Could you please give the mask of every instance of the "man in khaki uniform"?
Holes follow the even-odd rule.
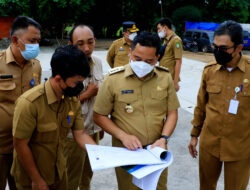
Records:
[[[197,157],[196,146],[200,135],[199,152],[199,163],[200,185],[200,190],[216,190],[217,182],[221,172],[222,164],[224,164],[224,178],[225,190],[246,190],[250,175],[250,94],[250,58],[241,54],[243,40],[242,35],[242,30],[241,25],[233,21],[225,21],[215,30],[214,37],[214,54],[216,61],[205,66],[197,99],[197,105],[194,114],[194,119],[192,120],[193,128],[191,132],[191,140],[189,146],[189,150],[192,157]]]
[[[173,132],[175,128],[177,120],[177,111],[179,104],[171,76],[168,70],[164,67],[154,66],[157,62],[158,54],[160,47],[160,40],[158,36],[149,32],[141,32],[133,41],[130,54],[130,63],[122,67],[118,67],[111,70],[104,80],[98,93],[94,108],[94,121],[106,131],[112,135],[112,145],[116,147],[125,147],[131,150],[141,148],[146,145],[152,144],[153,147],[157,146],[166,149],[167,140]],[[119,190],[128,190],[139,189],[132,182],[132,176],[120,167],[116,171]],[[159,180],[157,189],[162,190],[167,190],[167,170],[164,170]],[[111,119],[107,116],[111,114]]]
[[[15,179],[17,188],[20,190],[28,189],[51,190],[67,190],[67,185],[66,162],[63,155],[64,141],[70,129],[72,129],[74,137],[78,144],[85,150],[85,144],[96,144],[88,134],[84,130],[83,119],[81,115],[81,106],[77,97],[83,89],[83,81],[89,74],[89,66],[88,61],[84,53],[74,46],[69,45],[55,50],[51,60],[52,76],[47,82],[36,87],[28,91],[18,98],[15,108],[13,122],[14,150],[14,159],[11,172]]]
[[[131,21],[126,21],[125,23],[124,21],[122,25],[123,29],[123,38],[118,39],[113,42],[110,47],[107,54],[107,61],[111,68],[112,68],[125,65],[128,64],[129,60],[129,49],[131,46],[133,40],[137,34],[137,33],[139,30],[136,26],[135,22]]]
[[[100,59],[96,56],[92,55],[95,45],[95,40],[94,34],[91,28],[85,25],[79,25],[74,27],[70,33],[70,40],[69,44],[77,45],[79,49],[83,51],[89,60],[90,70],[90,75],[83,81],[84,88],[83,92],[79,96],[82,106],[82,113],[84,121],[84,126],[86,131],[95,141],[98,145],[100,139],[99,136],[103,137],[104,132],[99,126],[94,123],[93,118],[93,108],[96,95],[103,79],[102,63]],[[72,133],[69,133],[66,140],[66,145],[64,153],[67,160],[67,170],[69,187],[68,190],[77,190],[79,186],[81,190],[86,190],[90,189],[90,185],[93,174],[86,152],[82,150],[74,140]]]
[[[0,190],[5,190],[7,178],[10,189],[16,189],[14,180],[10,174],[10,170],[13,158],[13,148],[12,125],[15,100],[23,93],[34,86],[39,84],[41,79],[41,67],[39,61],[35,59],[39,52],[40,30],[40,25],[31,18],[20,16],[13,22],[11,29],[11,44],[7,49],[0,52],[0,116],[1,120],[0,129]]]
[[[179,86],[178,82],[180,81],[180,76],[182,60],[182,49],[183,51],[182,45],[182,41],[180,37],[176,35],[172,29],[172,24],[169,18],[161,18],[157,23],[157,28],[158,34],[160,38],[164,39],[164,43],[160,51],[161,56],[160,57],[159,65],[168,68],[174,81],[174,85],[177,92],[179,90]]]

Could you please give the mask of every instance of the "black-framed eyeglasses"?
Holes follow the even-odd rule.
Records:
[[[217,45],[213,43],[212,45],[212,49],[215,50],[224,51],[225,52],[230,49],[235,48],[235,46],[230,47],[224,46],[217,46]]]

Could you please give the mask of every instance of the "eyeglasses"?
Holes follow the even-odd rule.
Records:
[[[235,48],[235,46],[230,47],[222,46],[218,46],[213,43],[212,45],[212,49],[217,51],[217,50],[226,52],[226,51],[230,49]]]

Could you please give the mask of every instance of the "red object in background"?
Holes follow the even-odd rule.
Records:
[[[0,17],[0,41],[3,38],[10,38],[10,29],[13,22],[15,18],[16,17]]]

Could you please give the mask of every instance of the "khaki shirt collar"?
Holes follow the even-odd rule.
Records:
[[[245,68],[246,64],[245,66],[245,61],[243,57],[243,56],[242,54],[239,62],[237,65],[238,68],[243,72],[245,72]]]
[[[94,63],[92,57],[90,57],[89,60],[89,64],[91,69],[93,69]]]
[[[166,41],[170,41],[168,40],[174,35],[176,34],[173,32],[171,32],[169,36],[166,36]]]
[[[11,50],[11,47],[9,46],[6,51],[6,64],[8,64],[14,62],[16,63],[15,59]]]
[[[13,63],[13,62],[17,64],[18,65],[19,65],[16,61],[12,52],[11,47],[10,45],[6,50],[6,64]],[[32,60],[30,60],[25,63],[27,64],[32,63]]]
[[[52,104],[56,102],[57,102],[57,98],[55,93],[50,82],[50,80],[49,80],[45,82],[45,88],[46,96],[48,103],[48,104]]]
[[[242,54],[241,53],[241,57],[240,60],[237,65],[236,67],[237,67],[243,72],[245,72],[245,61]],[[216,66],[216,70],[221,70],[219,69],[224,68],[222,65],[218,64]]]
[[[128,44],[123,36],[122,41],[123,46],[124,45],[128,45]]]

